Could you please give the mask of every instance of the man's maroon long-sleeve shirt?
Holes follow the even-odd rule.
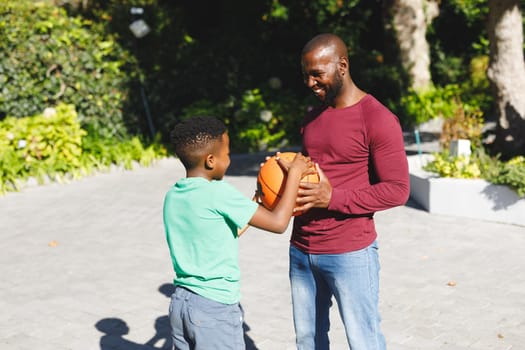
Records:
[[[374,212],[402,205],[407,201],[409,194],[409,178],[408,167],[401,128],[397,117],[371,95],[367,95],[354,105],[339,109],[325,107],[312,110],[304,119],[302,130],[303,142],[303,152],[317,162],[329,180],[332,186],[332,196],[328,209],[315,208],[294,219],[294,223],[291,243],[305,252],[315,254],[335,254],[359,250],[371,244],[377,237],[373,217]]]

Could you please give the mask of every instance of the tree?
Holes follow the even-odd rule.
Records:
[[[503,160],[518,155],[525,155],[525,67],[523,49],[523,27],[522,16],[518,0],[489,0],[488,35],[489,39],[490,59],[487,75],[492,84],[496,102],[498,120],[494,145],[494,150],[502,155]]]
[[[439,13],[438,3],[434,0],[394,0],[391,8],[393,17],[393,23],[401,55],[401,61],[411,80],[411,87],[417,91],[423,90],[429,87],[432,83],[430,71],[430,51],[426,36],[428,26]]]

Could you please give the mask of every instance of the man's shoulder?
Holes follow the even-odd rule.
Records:
[[[361,106],[362,109],[367,110],[372,110],[378,112],[382,112],[392,114],[392,112],[381,102],[375,97],[370,94],[368,94],[364,96],[360,102]]]
[[[364,118],[366,124],[374,123],[379,123],[391,121],[399,122],[397,116],[387,107],[372,95],[369,94],[363,98],[361,102],[361,110],[363,114]]]

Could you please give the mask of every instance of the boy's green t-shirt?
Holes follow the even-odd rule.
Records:
[[[226,304],[232,304],[240,301],[240,272],[238,260],[238,230],[246,226],[256,211],[258,204],[245,196],[233,186],[222,180],[218,181],[212,181],[199,177],[193,177],[180,179],[167,193],[165,197],[163,212],[165,230],[174,270],[176,274],[174,281],[175,285],[183,286],[204,297]]]

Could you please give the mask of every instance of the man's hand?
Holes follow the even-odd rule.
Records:
[[[320,178],[319,184],[302,182],[298,191],[297,207],[293,211],[306,211],[312,208],[328,208],[332,193],[332,187],[328,179],[322,171],[316,162],[315,166]]]

